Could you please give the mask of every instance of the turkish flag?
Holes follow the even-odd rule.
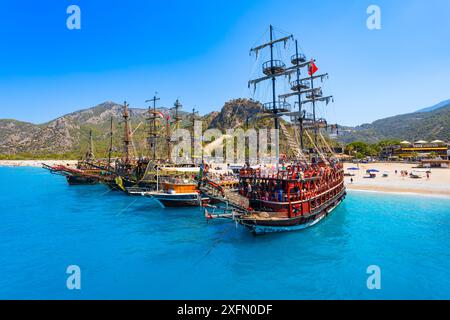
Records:
[[[315,64],[314,60],[312,59],[308,66],[308,74],[311,76],[318,71],[318,68]]]

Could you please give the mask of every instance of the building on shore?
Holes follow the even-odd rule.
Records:
[[[431,142],[420,140],[415,142],[403,141],[398,145],[387,146],[383,148],[380,155],[381,159],[388,160],[421,160],[425,159],[448,160],[450,155],[450,144],[440,140],[431,141]]]
[[[420,161],[420,166],[424,168],[449,168],[450,166],[450,160],[444,160],[428,159],[424,159]]]

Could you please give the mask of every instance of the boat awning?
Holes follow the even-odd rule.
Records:
[[[198,173],[200,169],[199,167],[162,167],[158,170],[161,171],[173,173]]]

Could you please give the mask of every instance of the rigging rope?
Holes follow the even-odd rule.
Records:
[[[335,154],[331,147],[329,145],[320,131],[319,130],[319,135],[320,137],[324,143],[324,144],[332,156],[335,156]]]
[[[135,129],[135,130],[131,132],[131,135],[134,135],[135,131],[136,132],[143,122],[141,121]]]
[[[129,124],[129,125],[131,133],[130,137],[131,139],[131,143],[134,151],[134,155],[138,155],[138,153],[135,146],[133,139],[133,136],[132,138],[134,131],[132,131],[131,122],[131,120]],[[136,129],[137,131],[137,128]]]
[[[324,163],[329,164],[328,160],[326,158],[320,150],[320,149],[314,142],[312,138],[308,132],[308,130],[304,130],[304,131],[306,134],[311,143],[317,151],[320,157],[323,161]]]

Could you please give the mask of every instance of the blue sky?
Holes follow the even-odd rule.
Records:
[[[64,114],[109,100],[120,102],[127,99],[132,107],[144,107],[144,101],[158,91],[163,106],[171,105],[178,97],[189,111],[194,105],[203,113],[220,109],[225,101],[238,97],[252,97],[252,91],[247,88],[247,82],[254,73],[255,58],[249,56],[249,50],[263,35],[270,24],[294,34],[307,56],[316,58],[320,71],[330,73],[330,78],[324,86],[324,91],[334,95],[336,103],[319,107],[319,113],[327,116],[330,121],[353,126],[383,117],[410,112],[450,98],[450,2],[446,0],[331,1],[279,0],[193,0],[189,1],[39,0],[9,1],[0,2],[0,98],[0,118],[11,118],[38,123],[44,122]],[[371,3],[381,6],[382,30],[368,30],[366,26],[366,9]],[[81,9],[81,30],[68,30],[66,26],[66,7],[76,3]],[[256,99],[265,96],[258,89]]]

